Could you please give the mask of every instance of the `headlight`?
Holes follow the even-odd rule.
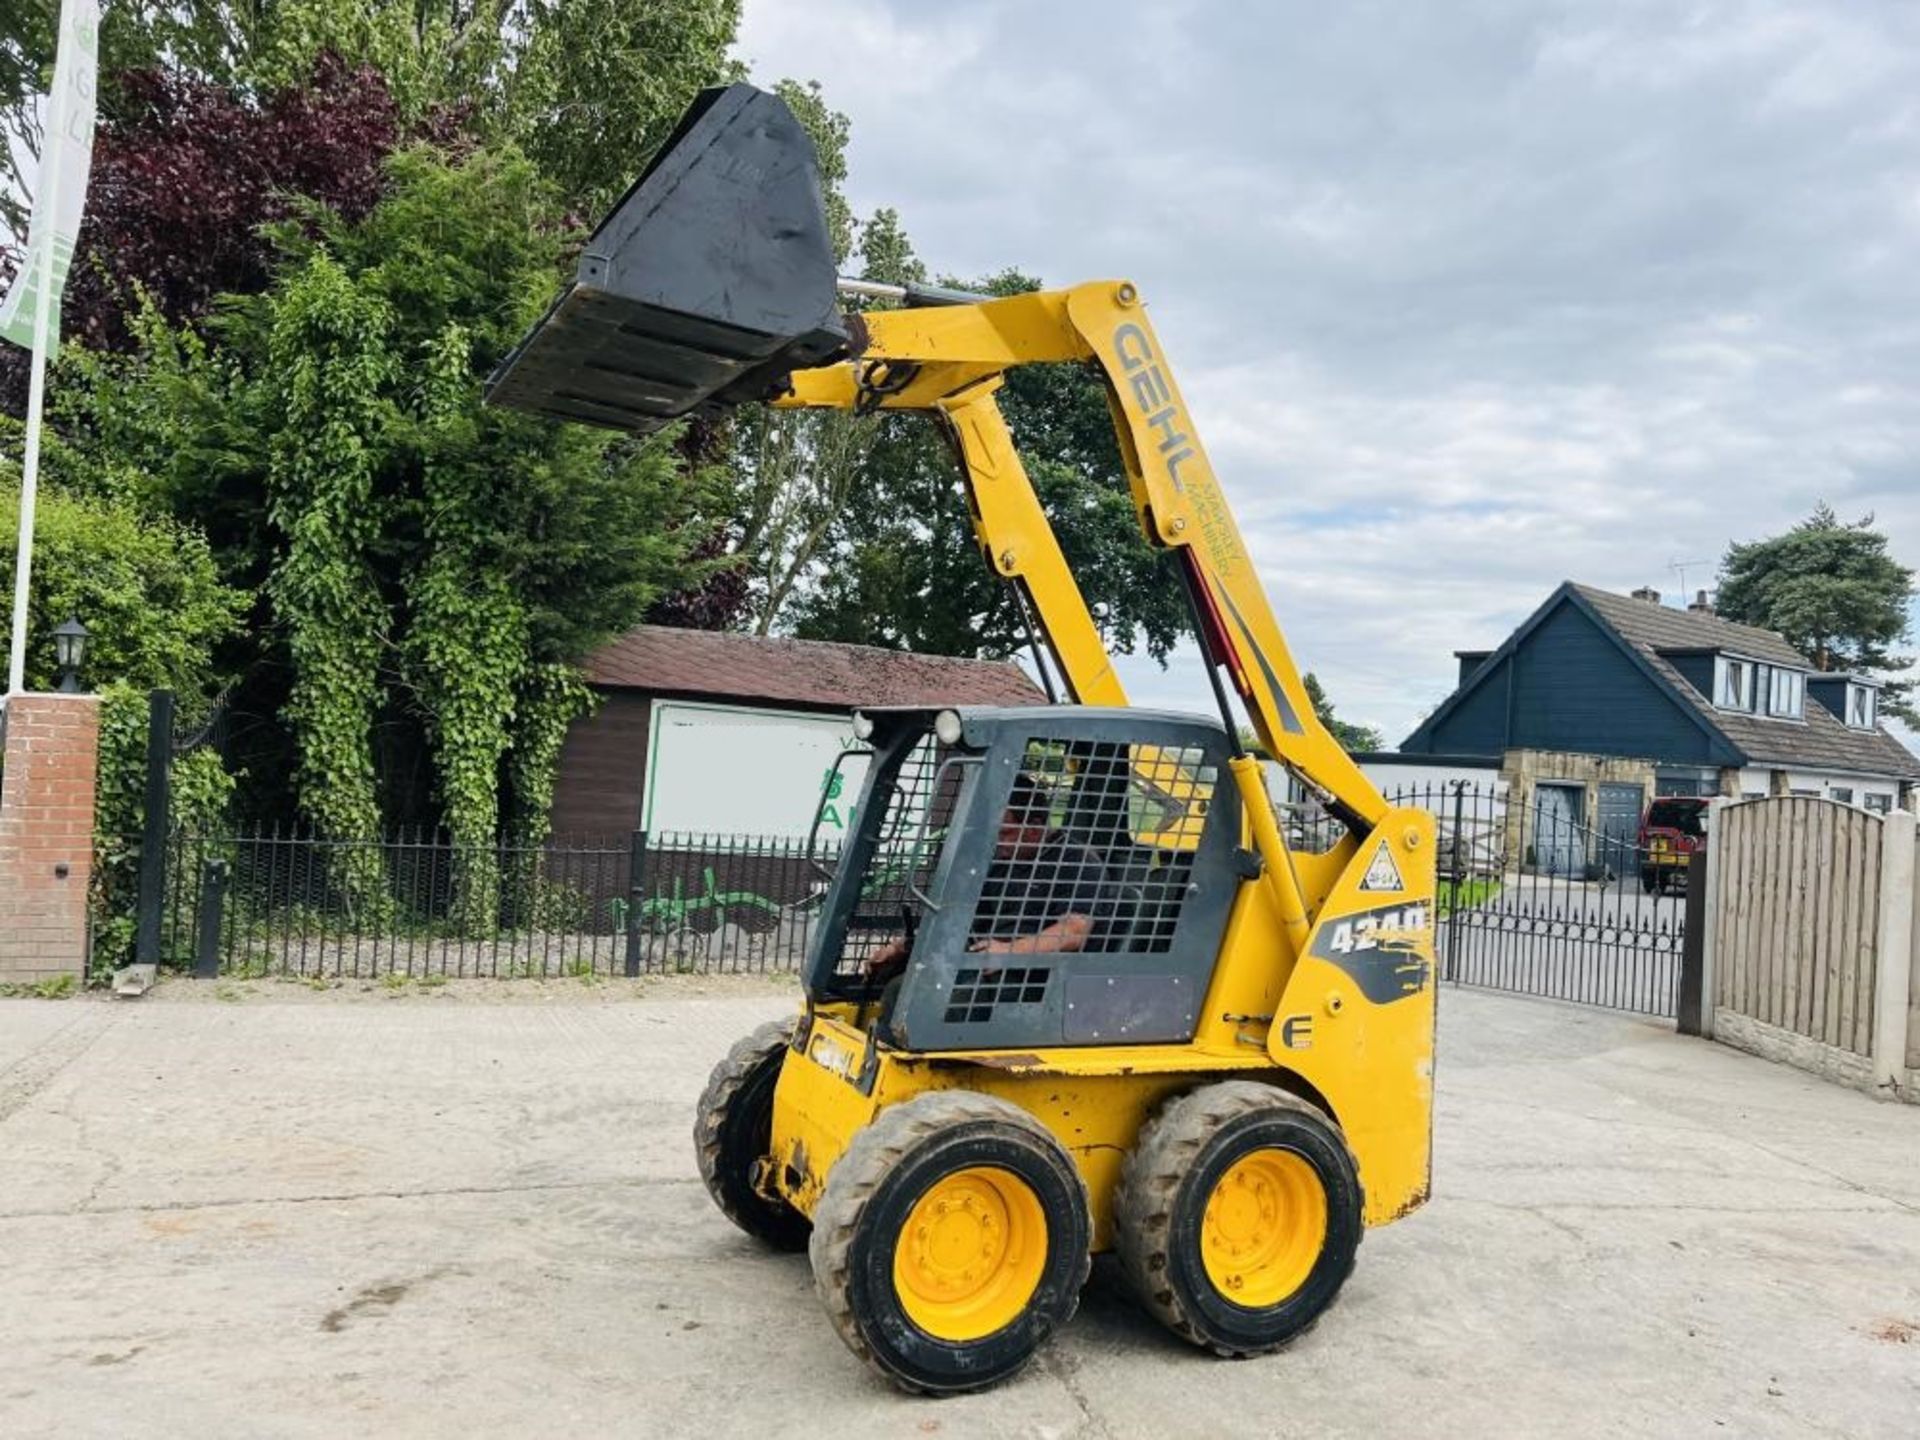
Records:
[[[963,735],[963,727],[960,715],[955,710],[942,710],[936,717],[934,723],[934,735],[941,745],[950,747],[958,745]]]
[[[873,719],[863,712],[855,711],[852,716],[851,728],[855,738],[864,741],[871,738],[875,728]]]

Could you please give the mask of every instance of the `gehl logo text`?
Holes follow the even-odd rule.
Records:
[[[1144,329],[1136,323],[1125,323],[1114,332],[1113,343],[1134,398],[1148,426],[1160,434],[1158,448],[1176,490],[1186,491],[1180,471],[1181,464],[1197,459],[1197,450],[1191,439],[1191,427],[1175,401],[1159,360]]]

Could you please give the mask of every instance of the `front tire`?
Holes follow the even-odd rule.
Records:
[[[714,1070],[697,1106],[694,1134],[697,1162],[708,1192],[722,1212],[742,1230],[778,1250],[793,1252],[807,1247],[811,1227],[806,1217],[784,1201],[768,1199],[752,1187],[754,1165],[770,1154],[774,1095],[780,1071],[794,1032],[794,1019],[765,1024],[737,1042]]]
[[[1125,1163],[1115,1201],[1116,1245],[1136,1296],[1144,1307],[1177,1335],[1223,1356],[1248,1356],[1275,1350],[1308,1329],[1332,1302],[1352,1269],[1363,1230],[1363,1197],[1353,1157],[1337,1127],[1308,1103],[1264,1084],[1229,1080],[1174,1098],[1145,1127]]]
[[[1087,1191],[1072,1160],[1044,1126],[1011,1102],[969,1091],[939,1091],[887,1108],[856,1138],[831,1171],[816,1211],[810,1254],[817,1287],[836,1330],[848,1347],[902,1390],[945,1395],[985,1389],[1013,1375],[1074,1311],[1090,1265],[1091,1222]]]

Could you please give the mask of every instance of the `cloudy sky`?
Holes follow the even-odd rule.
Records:
[[[1920,4],[1818,3],[1283,3],[960,0],[748,0],[739,49],[759,79],[817,78],[852,122],[850,198],[859,212],[894,205],[932,268],[966,275],[1015,266],[1058,283],[1125,275],[1141,285],[1300,664],[1320,673],[1342,715],[1379,726],[1394,744],[1452,687],[1454,650],[1495,644],[1564,577],[1618,589],[1703,587],[1728,542],[1777,532],[1826,499],[1849,518],[1875,512],[1905,562],[1920,563]],[[1195,707],[1207,693],[1193,658],[1127,669],[1136,701]]]

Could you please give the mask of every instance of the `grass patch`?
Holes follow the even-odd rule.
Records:
[[[73,974],[67,973],[33,982],[24,982],[0,984],[0,998],[63,999],[75,994],[78,989],[78,981]]]
[[[1460,881],[1442,880],[1438,886],[1437,903],[1439,916],[1444,918],[1455,909],[1470,909],[1483,904],[1497,896],[1502,888],[1498,881],[1490,878],[1470,878]]]

